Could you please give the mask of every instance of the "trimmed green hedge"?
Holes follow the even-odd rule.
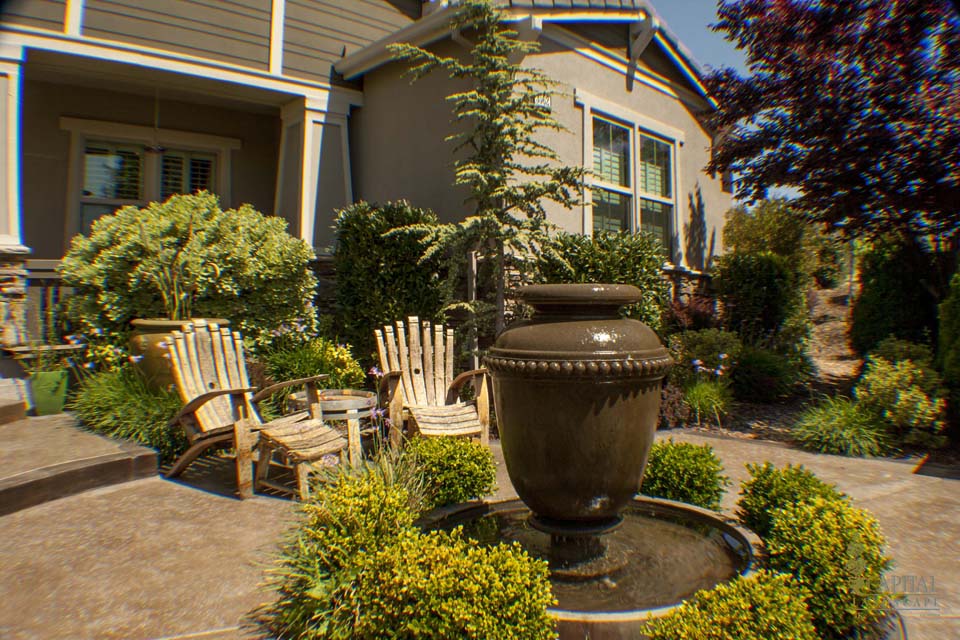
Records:
[[[641,493],[648,496],[669,499],[696,505],[708,509],[717,509],[719,505],[726,488],[730,483],[728,478],[722,474],[723,466],[709,445],[698,445],[682,442],[674,442],[671,437],[665,441],[661,440],[654,443],[651,449],[641,488]]]
[[[467,438],[443,437],[416,437],[407,442],[404,454],[410,456],[413,464],[422,474],[427,492],[434,508],[483,497],[496,489],[496,469],[493,455],[489,448]]]

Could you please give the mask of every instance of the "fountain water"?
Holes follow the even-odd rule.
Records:
[[[580,285],[536,285],[520,289],[520,298],[535,309],[532,317],[512,325],[498,337],[485,362],[491,373],[498,425],[508,474],[521,500],[481,505],[465,505],[437,515],[427,526],[446,528],[462,525],[466,533],[485,543],[516,540],[532,555],[549,562],[561,638],[642,638],[642,624],[650,615],[661,615],[694,593],[750,570],[756,536],[710,511],[670,501],[636,497],[655,432],[662,380],[672,363],[669,354],[646,324],[619,317],[619,307],[641,300],[639,289],[624,285],[584,284]]]

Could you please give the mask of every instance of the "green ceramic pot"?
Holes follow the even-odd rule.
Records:
[[[61,413],[64,407],[67,395],[69,373],[66,369],[57,371],[35,372],[30,375],[28,379],[31,398],[36,415],[49,415]]]

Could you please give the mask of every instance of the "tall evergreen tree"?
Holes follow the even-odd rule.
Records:
[[[543,203],[546,199],[570,208],[578,203],[582,188],[583,168],[563,166],[553,149],[535,139],[538,131],[563,129],[546,105],[557,84],[540,71],[522,66],[516,61],[539,49],[538,42],[521,40],[504,20],[505,15],[487,0],[462,0],[450,28],[468,33],[475,43],[464,58],[440,56],[409,43],[390,46],[395,59],[412,64],[408,72],[415,81],[437,70],[469,83],[470,88],[446,97],[453,106],[454,123],[459,132],[447,138],[456,143],[455,152],[466,151],[454,162],[455,184],[467,187],[473,211],[460,223],[407,229],[425,234],[427,244],[424,259],[443,252],[459,263],[451,273],[462,272],[462,262],[467,251],[476,251],[492,269],[487,270],[494,293],[495,330],[503,330],[508,260],[523,263],[546,247],[547,227]],[[457,301],[450,308],[465,308],[475,314],[490,310],[489,304]]]

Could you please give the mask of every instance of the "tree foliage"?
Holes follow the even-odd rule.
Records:
[[[502,328],[507,257],[517,260],[539,253],[546,239],[544,199],[569,207],[579,200],[583,169],[563,166],[553,150],[536,139],[537,131],[563,129],[541,100],[550,96],[557,84],[540,71],[522,66],[514,60],[539,50],[538,42],[521,40],[503,20],[505,16],[487,0],[464,0],[452,21],[450,29],[468,31],[475,43],[465,58],[440,56],[411,44],[390,45],[396,60],[412,63],[408,72],[414,81],[436,71],[444,71],[452,78],[469,81],[470,88],[446,97],[452,105],[458,133],[448,136],[465,155],[454,161],[455,184],[468,187],[474,211],[459,223],[409,229],[426,235],[427,248],[422,258],[426,259],[445,253],[461,263],[465,252],[475,250],[494,265],[492,276],[496,292],[497,328]]]
[[[707,171],[734,170],[740,177],[739,197],[762,199],[769,186],[799,187],[802,196],[794,202],[813,219],[846,229],[849,234],[895,232],[915,237],[938,236],[953,243],[960,240],[960,58],[960,16],[947,0],[720,0],[716,30],[745,51],[751,75],[745,78],[729,67],[713,72],[706,81],[720,108],[709,119],[709,126],[721,132]]]

